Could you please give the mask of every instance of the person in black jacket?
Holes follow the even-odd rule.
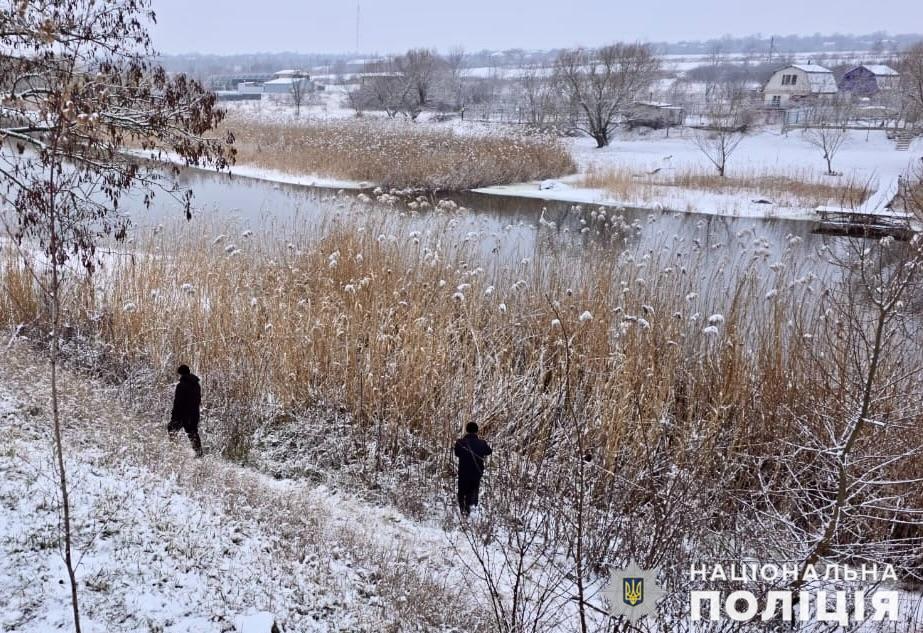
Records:
[[[184,429],[198,458],[202,457],[203,453],[198,427],[200,415],[201,391],[199,378],[192,373],[187,365],[183,364],[176,370],[180,377],[176,387],[175,394],[168,431],[172,438],[180,428]]]
[[[467,517],[470,513],[471,507],[478,505],[479,486],[484,470],[484,458],[492,453],[491,447],[483,440],[478,437],[479,429],[477,423],[471,422],[466,425],[466,435],[456,441],[454,447],[454,452],[458,460],[458,503],[463,516]]]

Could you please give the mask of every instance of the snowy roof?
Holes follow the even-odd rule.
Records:
[[[298,70],[290,69],[285,69],[273,73],[274,77],[280,78],[285,77],[293,77],[298,76],[303,77],[307,77],[308,75],[306,72]]]
[[[836,80],[831,70],[815,64],[794,64],[786,68],[792,68],[806,72],[810,93],[821,94],[830,94],[838,92]]]
[[[298,81],[306,81],[306,78],[300,77],[281,77],[265,82],[264,85],[290,85]]]
[[[870,71],[873,75],[880,76],[897,76],[900,74],[895,70],[887,65],[879,64],[867,64],[860,66]]]
[[[798,69],[810,74],[813,73],[821,73],[832,74],[831,70],[819,65],[815,64],[794,64],[790,67]]]

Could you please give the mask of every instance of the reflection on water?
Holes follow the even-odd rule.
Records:
[[[801,267],[823,277],[830,270],[822,249],[836,246],[842,239],[813,233],[815,224],[802,221],[767,220],[623,209],[467,193],[446,196],[468,212],[446,214],[431,212],[432,206],[411,210],[403,200],[389,206],[358,203],[355,191],[338,194],[332,190],[274,183],[195,170],[183,170],[177,178],[180,184],[195,191],[193,223],[214,218],[232,220],[244,228],[263,229],[284,239],[285,226],[315,226],[318,234],[346,217],[358,217],[376,230],[444,230],[444,239],[477,244],[482,254],[501,263],[553,253],[560,256],[562,251],[582,255],[588,245],[602,245],[604,249],[593,249],[596,257],[630,248],[639,253],[684,250],[702,254],[714,251],[713,266],[727,267],[731,262],[759,256],[770,262],[786,251]],[[150,209],[144,209],[140,196],[134,195],[126,206],[137,227],[147,227],[182,216],[182,205],[166,196],[157,197]]]

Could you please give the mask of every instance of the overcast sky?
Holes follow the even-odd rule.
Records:
[[[577,45],[595,45],[618,40],[666,41],[755,34],[867,33],[880,30],[898,34],[923,30],[923,1],[915,0],[630,0],[361,0],[360,49],[365,52],[393,52],[419,46],[445,49],[462,44],[467,50],[517,48],[550,48]],[[219,53],[252,52],[350,52],[356,50],[356,0],[152,0],[159,24],[153,31],[156,48],[166,53],[196,52]]]

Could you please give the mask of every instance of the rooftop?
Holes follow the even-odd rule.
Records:
[[[815,64],[794,64],[789,67],[798,69],[803,71],[807,73],[819,73],[828,74],[833,72],[831,70],[819,65]]]
[[[899,76],[898,72],[889,66],[881,64],[866,64],[861,66],[862,67],[868,70],[873,74],[877,76]]]

